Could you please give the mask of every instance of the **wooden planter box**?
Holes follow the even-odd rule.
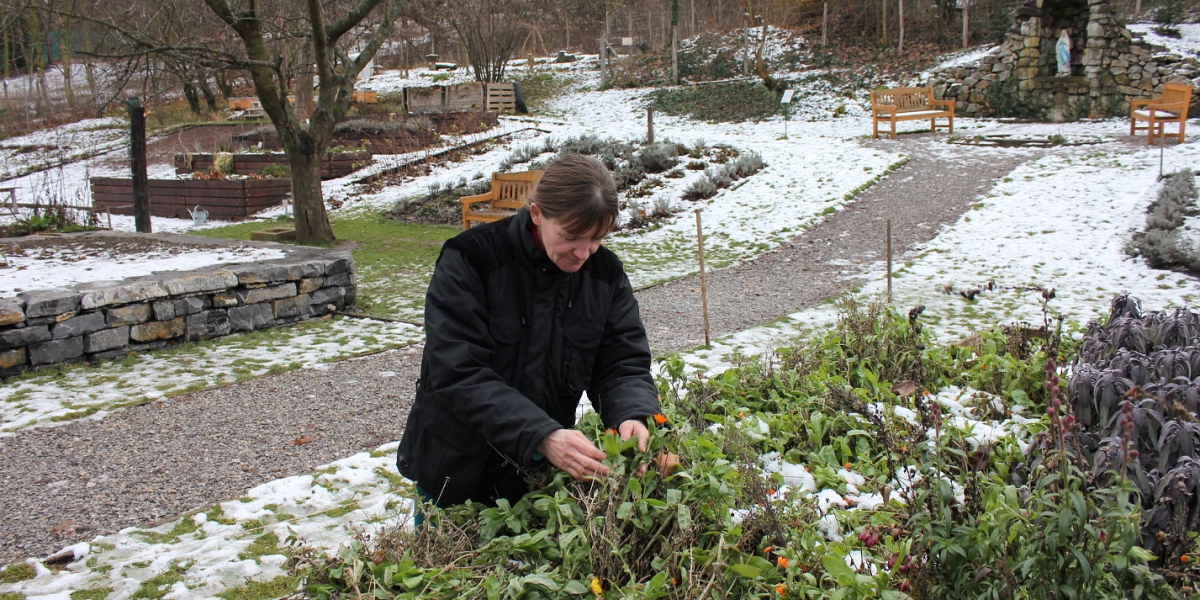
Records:
[[[423,150],[438,143],[439,138],[430,131],[422,130],[415,133],[404,131],[386,133],[366,132],[349,132],[335,133],[331,142],[331,146],[365,146],[368,154],[401,154]],[[438,134],[473,134],[498,124],[498,115],[493,112],[454,112],[452,113],[435,113],[419,116],[431,121]],[[254,145],[261,143],[264,150],[279,150],[281,146],[275,132],[267,133],[250,133],[234,135],[233,140],[240,144]]]
[[[325,153],[322,160],[320,179],[326,180],[345,176],[371,163],[373,159],[371,152],[342,152],[338,153]],[[239,153],[233,155],[233,173],[239,175],[249,175],[259,173],[268,166],[275,164],[287,164],[286,154],[277,152],[269,153]],[[193,172],[206,172],[212,169],[214,161],[214,154],[192,154],[192,169],[187,169],[186,155],[177,153],[174,157],[175,172],[181,175]]]
[[[220,180],[149,180],[150,211],[152,216],[187,219],[193,218],[188,211],[200,206],[209,213],[209,218],[216,220],[240,220],[271,206],[281,203],[291,192],[291,180],[287,178]],[[90,178],[93,208],[102,211],[108,210],[115,214],[134,215],[132,180],[127,178],[98,178]]]

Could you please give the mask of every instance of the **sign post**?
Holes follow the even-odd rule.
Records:
[[[790,90],[785,90],[781,102],[783,106],[785,127],[784,139],[788,139],[788,116],[790,104],[794,95],[794,90],[788,89]]]

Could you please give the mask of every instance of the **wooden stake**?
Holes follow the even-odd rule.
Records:
[[[130,164],[132,175],[133,201],[135,220],[135,228],[138,233],[152,233],[148,189],[147,160],[147,152],[144,108],[137,99],[130,97],[127,102],[131,131]]]
[[[887,301],[890,305],[892,301],[892,248],[891,219],[886,219],[886,237],[885,248],[887,267]]]
[[[599,59],[601,74],[601,88],[607,87],[606,41],[607,40],[601,39],[599,41]]]
[[[710,336],[709,319],[704,261],[703,238],[701,220],[701,209],[695,209],[698,244],[698,251],[700,274],[702,305],[705,346],[710,346]]]
[[[969,40],[969,17],[968,0],[962,0],[962,44],[964,48],[968,46]]]
[[[108,224],[108,230],[112,230],[111,214],[111,210],[106,208],[106,212]]]
[[[898,0],[898,6],[899,32],[898,53],[902,55],[904,51],[904,35],[905,31],[904,12],[904,0]]]
[[[653,121],[654,115],[654,111],[653,107],[647,107],[647,144],[650,145],[654,144],[655,135],[654,134],[654,125]]]
[[[824,47],[827,43],[827,32],[828,10],[828,3],[824,1],[823,6],[822,33],[822,39],[821,43]]]

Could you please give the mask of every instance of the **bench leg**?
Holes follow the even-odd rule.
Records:
[[[879,134],[878,129],[878,118],[873,115],[873,124],[872,122],[873,130],[873,138],[877,139]]]
[[[1184,119],[1179,122],[1179,128],[1178,141],[1180,144],[1184,143],[1184,139],[1186,120]]]
[[[897,126],[896,120],[894,116],[891,120],[891,137],[893,140],[898,139]]]

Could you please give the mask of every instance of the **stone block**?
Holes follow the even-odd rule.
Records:
[[[123,358],[129,354],[129,348],[120,348],[116,349],[87,355],[87,360],[90,362],[96,362],[119,359]]]
[[[83,354],[83,339],[81,336],[66,339],[54,340],[28,346],[30,363],[34,366],[60,363],[80,358]]]
[[[100,311],[96,311],[62,321],[54,326],[52,330],[52,339],[63,339],[71,337],[82,336],[106,328],[106,322],[105,315]]]
[[[293,318],[297,317],[302,318],[311,314],[309,295],[305,294],[273,301],[271,305],[276,320]]]
[[[324,285],[324,278],[320,277],[309,278],[301,279],[297,285],[297,293],[302,294],[309,293],[320,288]]]
[[[59,322],[57,316],[46,316],[48,317],[27,318],[25,322],[21,325],[26,326],[31,326],[52,325]]]
[[[274,323],[274,309],[269,303],[260,303],[246,306],[230,308],[228,314],[230,325],[232,331],[244,331],[261,329],[269,327]]]
[[[191,297],[181,298],[174,301],[174,309],[175,317],[181,317],[195,314],[208,309],[212,306],[211,300],[206,296],[189,296]]]
[[[57,288],[18,293],[17,297],[25,302],[25,314],[27,318],[31,318],[47,316],[53,316],[77,310],[81,307],[81,295],[73,291]]]
[[[18,367],[27,365],[28,361],[27,351],[25,347],[21,347],[4,351],[0,351],[0,370],[6,371]]]
[[[226,269],[207,272],[178,276],[165,281],[165,286],[168,292],[173,295],[180,295],[223,290],[236,286],[239,282],[238,277]]]
[[[231,328],[230,320],[226,310],[218,309],[198,313],[187,318],[187,338],[191,340],[206,339],[230,334]]]
[[[139,352],[144,352],[162,349],[168,347],[168,341],[161,340],[145,343],[132,343],[128,346],[130,351]]]
[[[89,354],[106,351],[118,348],[123,348],[128,345],[130,338],[130,326],[124,326],[116,328],[103,330],[85,336],[84,341],[84,351]]]
[[[152,312],[151,305],[142,303],[107,310],[107,327],[117,327],[127,325],[136,325],[150,320]]]
[[[287,277],[287,268],[277,264],[261,263],[231,266],[227,269],[236,276],[239,284],[244,286],[250,284],[280,282],[285,281]]]
[[[0,349],[6,349],[49,341],[51,338],[49,327],[45,325],[39,325],[37,326],[32,326],[0,332]]]
[[[325,279],[325,286],[340,286],[338,287],[349,285],[352,283],[352,274],[348,273],[342,273],[332,276],[327,276]]]
[[[326,287],[312,294],[310,300],[310,304],[333,304],[338,305],[342,304],[345,294],[345,289],[340,287]]]
[[[238,306],[238,301],[237,296],[232,292],[222,292],[215,294],[211,297],[212,306],[222,308],[227,307]]]
[[[263,230],[253,231],[250,234],[251,240],[258,241],[271,241],[278,242],[288,240],[294,240],[296,237],[296,232],[294,228],[280,227],[276,227]]]
[[[81,307],[86,310],[114,305],[138,303],[167,296],[167,291],[163,288],[158,280],[146,279],[141,279],[127,282],[99,282],[83,284],[76,286],[81,295]]]
[[[5,326],[23,322],[25,321],[24,303],[18,299],[14,298],[0,299],[0,326]]]
[[[344,299],[343,308],[350,308],[355,306],[357,294],[357,286],[349,286],[345,288],[346,292]]]
[[[134,325],[131,329],[130,334],[131,340],[144,343],[170,339],[184,335],[186,324],[183,317],[177,317],[169,321],[156,321]]]
[[[161,300],[159,301],[155,301],[152,305],[155,320],[169,320],[176,317],[175,310],[175,300]]]
[[[286,279],[289,281],[295,281],[306,278],[316,277],[324,274],[324,267],[321,263],[306,261],[291,263],[283,265],[287,270],[287,275]]]
[[[354,262],[350,252],[335,252],[328,255],[332,257],[324,262],[324,275],[333,275],[354,270]]]
[[[244,305],[270,301],[297,295],[297,287],[295,283],[287,283],[280,285],[255,289],[239,290],[235,292],[238,298],[240,304]]]

